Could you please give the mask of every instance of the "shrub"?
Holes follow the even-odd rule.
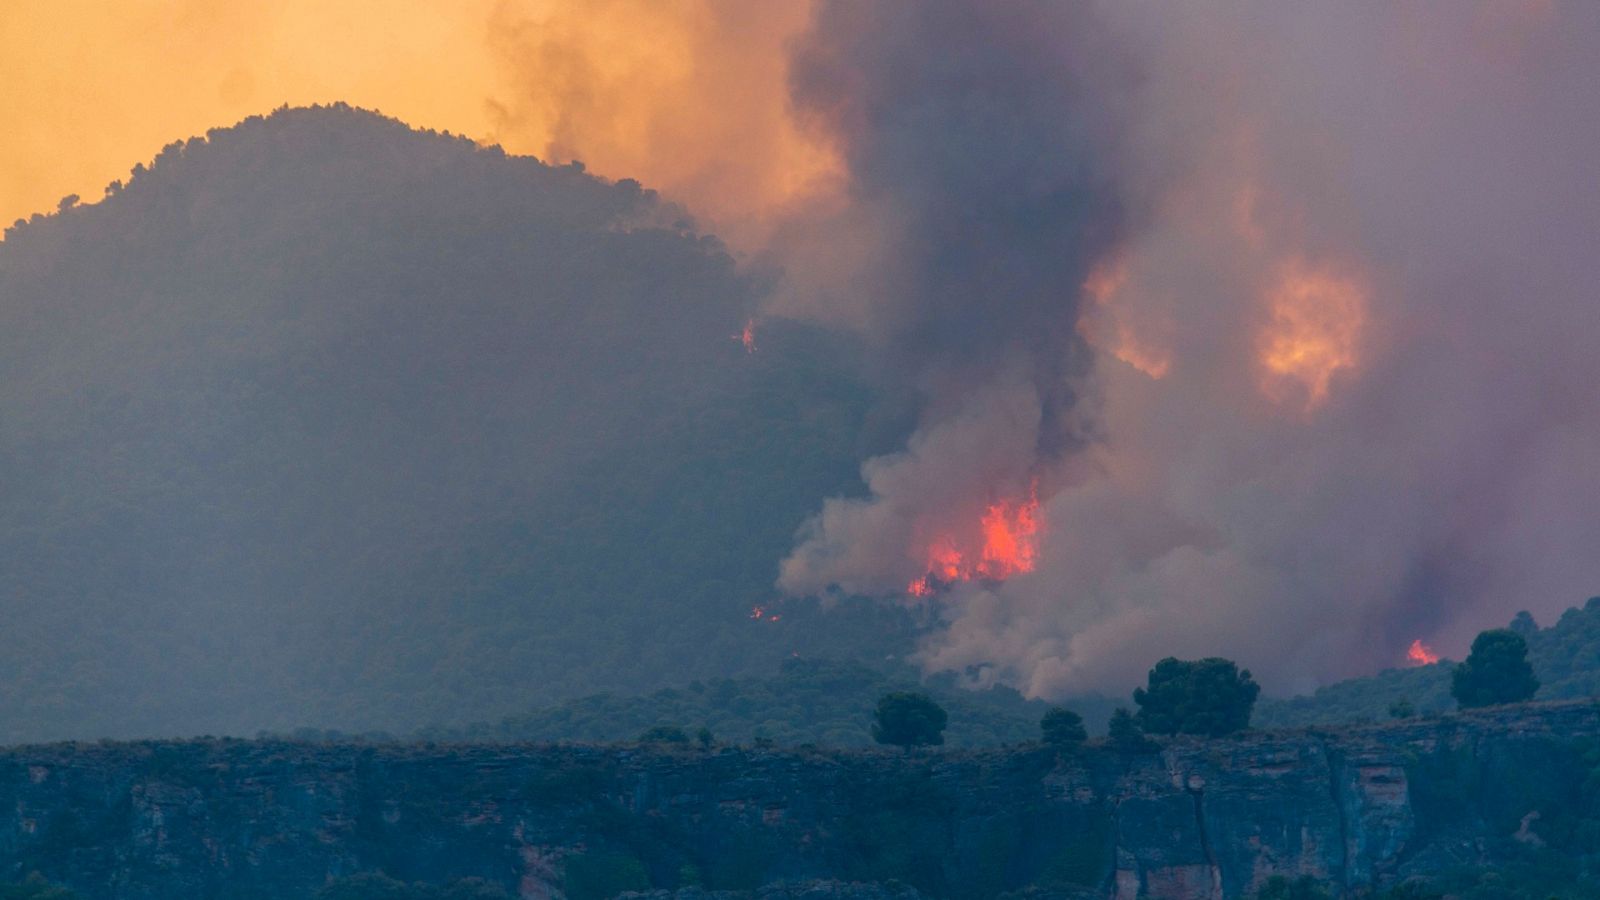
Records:
[[[944,743],[943,733],[948,719],[946,711],[926,695],[913,692],[893,692],[882,697],[878,702],[872,731],[873,739],[879,743],[909,748],[913,746],[939,745]]]

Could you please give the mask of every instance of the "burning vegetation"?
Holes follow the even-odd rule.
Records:
[[[963,547],[952,535],[941,535],[930,544],[927,551],[927,572],[909,583],[906,590],[913,597],[923,598],[955,583],[972,580],[1003,581],[1015,575],[1034,571],[1041,529],[1037,488],[1034,484],[1024,500],[1003,500],[989,505],[981,517],[974,546]]]
[[[1410,664],[1416,666],[1432,665],[1438,662],[1441,657],[1420,639],[1416,639],[1410,645],[1407,652],[1407,658]]]

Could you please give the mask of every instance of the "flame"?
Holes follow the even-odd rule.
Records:
[[[740,341],[747,353],[753,353],[756,351],[755,326],[755,319],[750,319],[745,324],[741,332],[733,336],[734,339]]]
[[[1358,282],[1325,269],[1312,269],[1298,260],[1283,266],[1278,281],[1267,293],[1270,321],[1258,337],[1263,392],[1278,402],[1300,401],[1308,413],[1327,399],[1334,374],[1342,370],[1354,368],[1358,362],[1358,344],[1366,316],[1366,293]]]
[[[913,597],[924,598],[951,584],[976,579],[999,581],[1034,570],[1041,527],[1038,515],[1039,503],[1036,484],[1031,487],[1026,499],[1014,501],[1003,500],[988,505],[978,524],[978,546],[973,550],[963,550],[953,536],[942,535],[929,544],[926,557],[926,573],[910,582],[905,590]]]
[[[749,618],[756,620],[761,620],[765,615],[764,607],[758,605],[752,607]]]
[[[1415,639],[1407,650],[1407,658],[1410,663],[1417,666],[1431,665],[1438,662],[1440,657],[1419,639]]]
[[[997,580],[1002,580],[1016,574],[1030,572],[1034,569],[1039,528],[1037,515],[1039,504],[1035,491],[1031,491],[1028,500],[1014,506],[1003,503],[991,505],[981,521],[984,543],[977,571],[981,577]]]

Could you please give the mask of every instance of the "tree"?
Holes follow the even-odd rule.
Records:
[[[638,739],[638,743],[656,743],[687,744],[690,740],[688,734],[680,727],[673,725],[655,725],[643,732]]]
[[[872,732],[873,739],[879,743],[908,748],[915,746],[940,745],[944,742],[943,732],[948,718],[946,711],[926,695],[913,692],[893,692],[882,696],[877,705]]]
[[[1123,753],[1139,753],[1154,749],[1154,745],[1145,735],[1134,715],[1126,707],[1118,707],[1111,716],[1108,729],[1108,742],[1113,749]]]
[[[1537,624],[1530,611],[1524,610],[1518,612],[1508,626],[1509,630],[1517,633],[1525,638],[1537,632],[1538,628]]]
[[[706,726],[702,726],[698,731],[695,738],[702,749],[709,749],[714,742],[714,736],[711,730]]]
[[[1529,700],[1539,688],[1539,682],[1527,660],[1527,645],[1524,637],[1509,629],[1492,629],[1478,634],[1466,660],[1452,672],[1452,694],[1463,709]]]
[[[1160,661],[1149,673],[1147,688],[1134,690],[1133,698],[1139,706],[1138,719],[1145,732],[1165,734],[1196,734],[1219,736],[1247,728],[1252,708],[1260,690],[1248,670],[1241,670],[1230,660],[1214,657],[1189,662],[1170,657]]]
[[[1040,726],[1044,743],[1058,749],[1075,749],[1088,739],[1082,718],[1078,713],[1059,707],[1054,707],[1046,712],[1041,719]]]
[[[1415,708],[1409,699],[1401,698],[1391,703],[1388,708],[1388,713],[1391,718],[1396,719],[1406,719],[1415,716]]]

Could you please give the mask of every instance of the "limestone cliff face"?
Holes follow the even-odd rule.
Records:
[[[776,883],[867,882],[892,885],[881,896],[925,895],[983,897],[1031,887],[1046,896],[1193,898],[1244,897],[1271,875],[1310,875],[1356,896],[1442,861],[1490,862],[1496,841],[1538,841],[1538,812],[1583,776],[1570,763],[1573,743],[1600,736],[1600,706],[1587,702],[1497,709],[1445,719],[1335,732],[1260,733],[1219,741],[1179,740],[1154,753],[1130,757],[1092,749],[1066,761],[1038,748],[988,752],[910,754],[809,751],[491,746],[348,746],[236,741],[53,745],[0,751],[0,877],[37,870],[94,898],[307,897],[335,877],[375,869],[412,882],[484,876],[523,898],[560,897],[575,886],[574,871],[603,872],[627,888],[752,890]],[[1479,800],[1452,787],[1462,771],[1479,784],[1502,784]]]

